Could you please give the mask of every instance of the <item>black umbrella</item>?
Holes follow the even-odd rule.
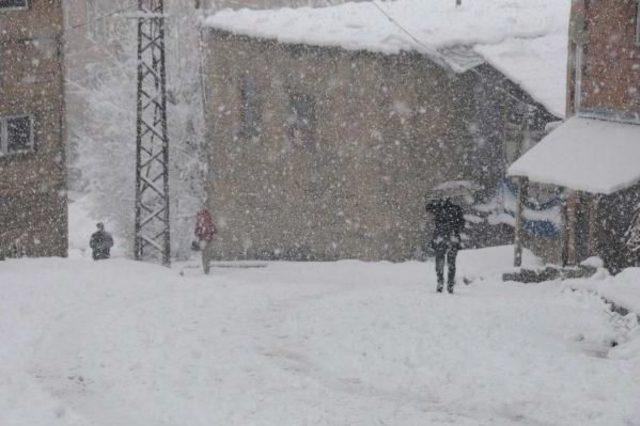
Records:
[[[457,180],[453,181],[447,181],[433,188],[427,195],[427,201],[450,199],[452,202],[460,204],[472,204],[476,198],[473,196],[484,188],[475,182],[464,180]]]

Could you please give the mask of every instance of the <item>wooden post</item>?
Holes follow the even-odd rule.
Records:
[[[516,211],[516,219],[514,245],[515,245],[514,254],[514,267],[522,267],[522,260],[523,244],[522,240],[524,213],[524,205],[527,195],[529,183],[527,177],[520,177],[518,180],[518,189],[519,187]]]
[[[599,197],[598,195],[593,195],[589,203],[589,256],[594,256],[598,255],[597,251],[598,247],[598,219]]]
[[[567,200],[565,199],[562,204],[561,214],[562,216],[562,236],[561,234],[562,251],[561,255],[562,259],[562,267],[566,267],[568,264],[568,240],[569,228],[568,223],[567,204]]]
[[[566,211],[567,221],[566,225],[567,263],[569,266],[573,266],[577,264],[577,249],[576,230],[577,212],[578,196],[575,191],[571,191],[567,199],[567,206]]]

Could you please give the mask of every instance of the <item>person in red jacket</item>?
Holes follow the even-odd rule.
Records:
[[[202,260],[204,273],[208,275],[210,271],[209,252],[209,245],[213,240],[217,232],[212,216],[206,208],[197,213],[196,219],[195,236],[197,237],[202,253]]]

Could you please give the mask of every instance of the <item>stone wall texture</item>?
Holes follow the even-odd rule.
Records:
[[[636,45],[637,36],[638,4],[636,0],[579,0],[574,3],[571,30],[571,43],[582,45],[584,53],[582,73],[582,98],[581,107],[590,110],[626,113],[640,113],[640,46]],[[571,50],[570,67],[570,100],[573,96],[575,73],[575,46]]]
[[[26,114],[32,117],[34,149],[29,152],[0,156],[0,254],[22,254],[30,256],[65,256],[67,252],[67,211],[66,186],[62,33],[63,17],[61,0],[30,0],[28,9],[0,10],[0,118]]]
[[[214,258],[318,260],[353,258],[368,260],[404,260],[418,257],[433,226],[424,211],[425,193],[442,182],[462,179],[483,180],[487,170],[499,170],[502,148],[507,108],[496,99],[486,99],[481,96],[508,98],[495,90],[496,84],[519,92],[494,71],[479,79],[475,73],[459,75],[446,71],[422,55],[410,53],[391,55],[275,43],[211,30],[207,43],[206,91],[210,176],[208,184],[209,204],[221,232],[211,248]],[[291,130],[297,121],[293,105],[302,98],[313,110],[310,136]],[[247,107],[258,131],[246,132]],[[490,111],[481,111],[478,105],[494,105]],[[488,85],[482,91],[481,80]],[[544,129],[544,119],[538,125]]]

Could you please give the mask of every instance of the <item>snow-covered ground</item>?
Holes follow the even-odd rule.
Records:
[[[627,268],[619,274],[615,276],[609,275],[606,270],[602,269],[589,279],[579,279],[567,281],[567,284],[572,288],[579,290],[585,290],[594,292],[605,298],[609,301],[634,313],[640,316],[640,268]]]
[[[461,255],[462,270],[476,276],[485,268],[489,278],[458,286],[456,295],[436,294],[431,263],[270,263],[266,268],[244,269],[216,268],[208,278],[191,264],[176,265],[173,270],[119,259],[97,263],[84,259],[14,260],[0,263],[0,425],[72,425],[356,425],[640,425],[640,351],[628,350],[637,340],[610,349],[610,341],[626,342],[618,322],[613,320],[599,297],[553,284],[530,286],[500,283],[494,278],[497,256],[469,252]],[[509,264],[508,248],[501,250],[500,261]]]

